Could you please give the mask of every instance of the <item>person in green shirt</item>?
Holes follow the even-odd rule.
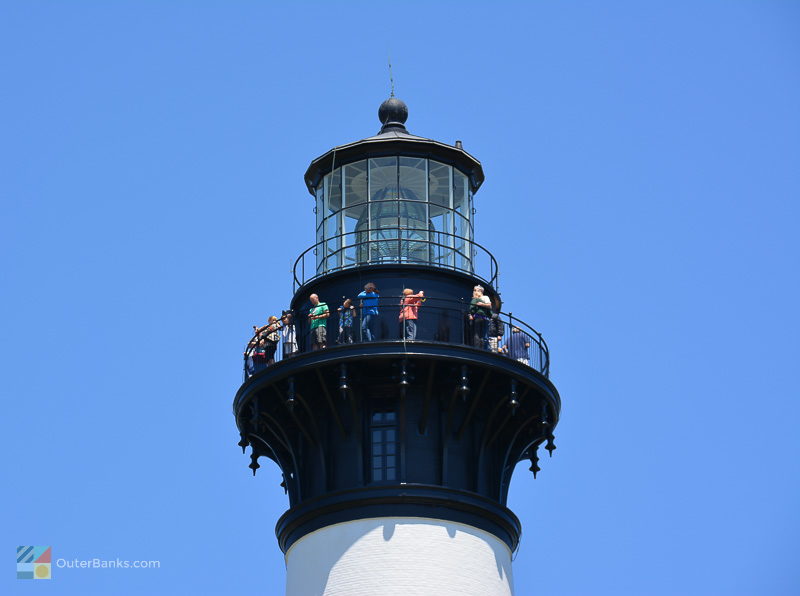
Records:
[[[310,330],[312,342],[312,351],[322,349],[326,347],[326,320],[330,315],[328,307],[326,303],[320,301],[317,294],[311,294],[309,298],[312,305],[308,316],[310,323]]]
[[[491,301],[489,297],[484,294],[484,289],[481,285],[476,285],[473,290],[473,297],[470,303],[469,313],[469,317],[473,330],[473,335],[472,344],[474,348],[485,349],[484,343],[487,331],[488,323],[491,317]]]

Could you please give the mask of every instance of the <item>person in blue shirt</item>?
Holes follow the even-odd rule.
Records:
[[[362,341],[373,341],[374,337],[373,328],[373,321],[377,318],[378,314],[379,294],[374,283],[370,282],[364,286],[364,290],[356,296],[361,300],[361,327]]]
[[[530,366],[529,350],[531,343],[531,338],[517,327],[513,326],[511,330],[511,334],[507,341],[506,349],[509,357]]]
[[[343,344],[352,344],[354,341],[354,335],[353,331],[354,321],[355,309],[350,298],[347,298],[339,308],[337,309],[339,314],[339,334],[338,343]]]

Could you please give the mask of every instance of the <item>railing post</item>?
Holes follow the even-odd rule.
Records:
[[[461,298],[461,306],[459,316],[462,335],[462,340],[461,344],[466,346],[466,330],[468,318],[464,306],[464,300],[465,299]]]
[[[512,337],[513,315],[513,313],[509,311],[508,316],[508,335],[506,343],[507,348],[509,345],[510,338]],[[509,346],[508,351],[509,351],[508,355],[510,358],[510,348]]]

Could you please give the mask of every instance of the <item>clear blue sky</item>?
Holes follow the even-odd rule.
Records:
[[[301,179],[309,161],[334,146],[376,133],[377,107],[388,94],[387,53],[392,53],[397,95],[408,103],[410,132],[463,146],[482,161],[488,179],[477,196],[477,238],[498,256],[505,307],[543,331],[552,349],[552,375],[564,402],[554,453],[535,482],[521,463],[508,502],[523,522],[524,534],[514,569],[518,595],[797,594],[800,588],[797,554],[800,525],[800,398],[797,379],[800,162],[800,3],[762,1],[311,4],[284,6],[266,2],[5,2],[0,6],[0,175],[3,332],[0,336],[2,491],[0,498],[2,594],[173,594],[282,593],[285,567],[272,530],[287,504],[276,467],[266,462],[254,480],[239,447],[230,404],[241,379],[241,349],[252,325],[287,306],[291,291],[290,264],[313,240],[313,203]],[[54,558],[160,559],[159,570],[58,570],[50,583],[15,580],[15,546],[52,544]]]

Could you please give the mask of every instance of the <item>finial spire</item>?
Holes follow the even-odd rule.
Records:
[[[392,70],[391,58],[389,55],[388,59],[388,63],[390,83],[390,98],[394,98],[395,96],[394,86],[394,82]]]

